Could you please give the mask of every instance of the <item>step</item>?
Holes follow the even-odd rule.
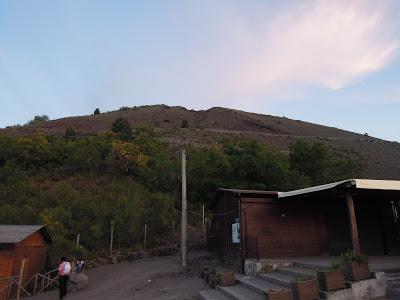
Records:
[[[388,288],[387,290],[387,294],[386,294],[388,298],[400,299],[400,288]]]
[[[294,261],[294,266],[297,267],[309,269],[311,269],[315,271],[317,270],[324,269],[330,266],[331,265],[321,265],[317,264],[309,263]]]
[[[347,289],[343,289],[332,291],[319,291],[320,299],[353,299],[353,292],[351,288],[345,288]]]
[[[222,292],[225,295],[231,298],[231,299],[240,300],[265,300],[266,295],[262,295],[252,290],[247,288],[242,285],[236,285],[232,286],[227,286],[221,287],[219,286],[217,290]]]
[[[236,278],[239,285],[242,285],[249,289],[253,290],[261,295],[265,296],[265,291],[272,289],[280,289],[284,288],[284,287],[262,279],[258,277],[248,276],[237,276]]]
[[[279,272],[272,272],[268,273],[259,273],[257,276],[262,279],[273,283],[284,287],[290,287],[290,283],[295,280],[297,276],[286,274]]]
[[[388,288],[400,288],[400,281],[388,281]]]
[[[279,272],[290,275],[297,276],[295,277],[301,276],[305,276],[303,275],[310,276],[316,278],[316,271],[312,269],[299,267],[288,267],[284,268],[278,268]]]
[[[400,274],[397,274],[385,273],[387,280],[394,281],[398,280],[399,282],[400,280]]]
[[[228,297],[219,291],[218,291],[214,289],[208,289],[210,290],[205,290],[199,291],[199,293],[200,299],[207,300],[232,300],[230,299],[232,298]]]

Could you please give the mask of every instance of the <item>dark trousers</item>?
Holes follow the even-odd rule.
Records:
[[[67,285],[69,278],[69,276],[67,275],[60,275],[59,278],[60,297],[60,299],[64,297],[67,293]]]

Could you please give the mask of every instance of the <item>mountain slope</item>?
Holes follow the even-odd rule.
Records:
[[[81,134],[91,134],[99,132],[109,131],[112,124],[117,118],[122,117],[127,119],[133,128],[145,125],[150,125],[154,127],[155,135],[161,139],[173,144],[178,144],[187,142],[207,145],[211,142],[217,142],[224,137],[243,138],[250,138],[274,145],[283,151],[287,151],[290,144],[297,139],[301,138],[320,141],[326,144],[337,156],[349,156],[353,158],[362,160],[365,166],[365,172],[364,177],[379,179],[400,179],[400,144],[396,142],[391,142],[339,129],[286,118],[245,112],[231,109],[216,107],[206,110],[197,111],[179,107],[171,107],[163,105],[137,107],[95,115],[65,118],[21,127],[1,129],[0,133],[11,134],[31,134],[37,132],[48,134],[64,135],[66,128],[72,128]],[[188,121],[189,128],[180,128],[183,120]]]

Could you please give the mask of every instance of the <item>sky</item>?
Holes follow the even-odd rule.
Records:
[[[97,107],[102,111],[115,110],[122,106],[136,106],[152,104],[182,105],[189,109],[207,109],[218,106],[302,120],[362,133],[393,141],[400,141],[400,0],[257,0],[235,1],[220,0],[142,1],[102,0],[60,1],[1,0],[0,5],[0,127],[28,122],[36,115],[46,114],[52,119],[70,116],[91,114]]]

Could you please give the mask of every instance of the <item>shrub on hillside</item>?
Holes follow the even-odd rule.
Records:
[[[126,119],[122,118],[118,118],[112,125],[111,130],[115,133],[117,134],[124,139],[129,138],[132,134],[132,129],[129,123]]]
[[[29,125],[45,122],[49,121],[51,119],[46,115],[38,115],[36,116],[31,120],[26,124]]]
[[[187,120],[183,120],[181,124],[181,128],[188,128],[189,126],[189,122]]]

